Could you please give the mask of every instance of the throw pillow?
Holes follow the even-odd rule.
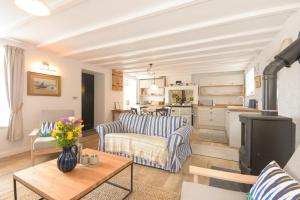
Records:
[[[51,122],[45,121],[47,122],[42,122],[40,130],[40,137],[50,137],[51,135],[51,133],[55,128],[56,127],[55,122]]]
[[[247,200],[280,200],[278,199],[287,200],[300,200],[300,184],[286,173],[275,161],[270,162],[262,171],[259,176],[256,182],[251,189],[247,196]]]

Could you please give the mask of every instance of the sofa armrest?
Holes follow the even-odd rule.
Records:
[[[98,149],[102,151],[105,151],[105,135],[111,133],[120,133],[122,132],[122,128],[121,123],[120,121],[114,121],[116,122],[112,122],[98,125],[96,128],[97,133],[98,131],[99,137],[99,145]]]
[[[113,121],[115,122],[104,123],[106,124],[101,124],[96,127],[96,132],[97,130],[98,134],[105,133],[117,133],[122,132],[122,129],[121,122],[117,121]]]
[[[168,147],[169,151],[173,151],[177,148],[176,147],[183,143],[188,142],[189,142],[189,139],[192,132],[192,127],[190,125],[186,125],[176,130],[171,134],[168,137]]]
[[[32,131],[29,135],[31,137],[37,137],[40,131],[40,130],[41,129],[37,128],[33,130]]]
[[[227,181],[237,182],[238,183],[251,184],[255,184],[256,180],[257,180],[258,176],[248,175],[234,173],[221,171],[217,170],[192,166],[189,166],[189,172],[194,175],[194,183],[198,183],[198,176],[203,176],[211,178],[219,179]]]

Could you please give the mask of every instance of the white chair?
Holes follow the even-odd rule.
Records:
[[[202,176],[229,181],[248,184],[253,184],[257,181],[257,176],[239,174],[203,168],[192,166],[189,167],[189,172],[194,175],[194,183],[188,182],[183,182],[181,196],[181,200],[209,199],[212,200],[246,200],[246,194],[242,192],[232,191],[214,187],[200,184],[198,184],[198,176]],[[284,169],[290,176],[294,178],[299,182],[300,180],[300,144],[298,147]]]
[[[35,158],[38,156],[47,155],[59,152],[62,150],[56,147],[56,145],[55,138],[51,137],[40,137],[40,128],[36,128],[29,134],[31,142],[31,164],[34,165]],[[63,117],[75,116],[74,115],[74,111],[72,110],[44,110],[41,112],[40,125],[44,122],[55,122],[59,120]]]

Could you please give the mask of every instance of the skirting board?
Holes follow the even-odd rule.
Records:
[[[8,157],[13,155],[23,153],[27,151],[30,151],[30,145],[26,145],[28,146],[24,146],[20,148],[18,148],[14,150],[4,151],[0,152],[0,158]]]
[[[201,144],[192,144],[192,150],[193,154],[206,156],[218,158],[228,160],[237,161],[238,163],[239,159],[239,154],[238,149],[227,147],[222,147],[209,145]]]

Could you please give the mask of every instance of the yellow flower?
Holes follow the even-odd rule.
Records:
[[[79,127],[77,127],[75,128],[75,132],[79,134],[80,133],[82,128],[81,127],[80,125]]]
[[[68,133],[67,131],[67,140],[72,140],[73,138],[73,132],[69,131]]]
[[[62,127],[63,125],[64,124],[60,121],[59,120],[56,124],[57,129],[58,127]]]
[[[51,134],[52,137],[55,138],[56,138],[57,132],[56,130],[53,130]]]

